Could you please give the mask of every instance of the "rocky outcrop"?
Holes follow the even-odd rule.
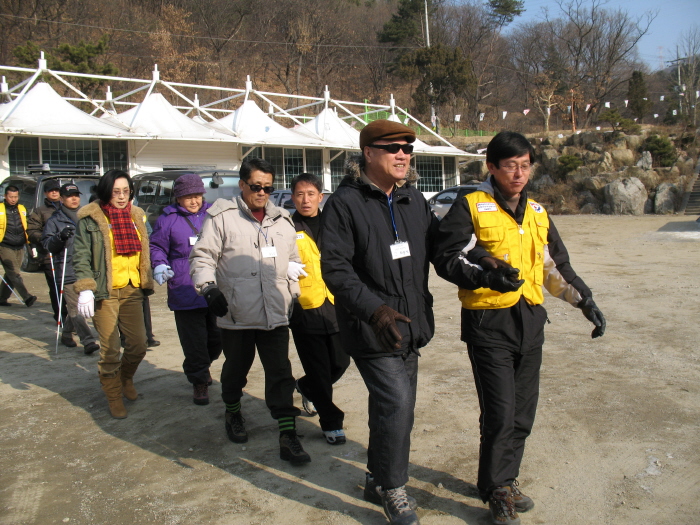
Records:
[[[615,214],[643,215],[645,203],[648,196],[647,191],[642,182],[637,177],[630,177],[616,180],[611,182],[605,186],[604,191],[605,203],[603,209],[604,213]]]
[[[662,183],[657,186],[654,202],[654,213],[659,214],[671,214],[675,212],[678,206],[681,194],[678,187],[674,184],[668,183]]]
[[[627,149],[612,149],[610,152],[613,161],[616,166],[634,166],[634,154],[631,150]]]

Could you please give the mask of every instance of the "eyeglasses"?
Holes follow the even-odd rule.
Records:
[[[255,193],[259,193],[262,189],[266,194],[270,194],[275,190],[274,186],[263,186],[259,184],[250,184],[244,181],[245,184],[249,186],[250,190]]]
[[[127,189],[122,191],[118,190],[113,190],[112,192],[112,196],[114,197],[125,196],[129,196],[130,194],[130,189]]]
[[[392,154],[397,154],[401,150],[405,154],[412,154],[414,146],[411,144],[403,144],[393,143],[391,144],[382,145],[380,144],[370,144],[369,147],[385,150]]]
[[[500,169],[504,170],[507,173],[515,173],[519,168],[522,173],[526,173],[530,172],[532,166],[528,162],[520,165],[514,164],[500,165]]]

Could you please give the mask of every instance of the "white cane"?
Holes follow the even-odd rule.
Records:
[[[10,290],[17,298],[20,302],[20,303],[25,304],[23,300],[21,298],[15,291],[8,283],[4,278],[4,277],[0,275],[0,279],[2,279],[2,281]]]
[[[58,320],[56,336],[56,354],[58,351],[59,333],[59,329],[62,324],[62,302],[64,283],[65,277],[65,273],[67,262],[67,245],[64,249],[64,255],[63,262],[61,283],[59,299],[58,306]]]
[[[49,256],[51,265],[52,275],[54,283],[54,289],[56,298],[58,299],[59,292],[58,289],[56,279],[54,262],[52,253],[49,252]],[[59,318],[60,320],[60,315]]]

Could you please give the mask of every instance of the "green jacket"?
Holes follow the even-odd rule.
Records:
[[[78,213],[79,221],[74,243],[73,266],[77,279],[73,286],[76,293],[86,290],[93,290],[96,301],[109,298],[112,288],[112,250],[109,234],[109,224],[98,202],[98,200],[81,208]],[[140,236],[142,248],[139,267],[141,283],[141,287],[146,295],[151,295],[154,286],[151,270],[148,233],[146,227],[146,216],[142,209],[132,204],[131,209],[131,216]]]

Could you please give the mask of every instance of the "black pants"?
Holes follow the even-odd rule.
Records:
[[[304,393],[314,404],[318,412],[321,429],[325,431],[338,430],[343,428],[344,412],[333,403],[333,384],[339,380],[349,366],[350,358],[343,349],[339,334],[310,334],[294,328],[292,332],[296,348],[306,375],[298,380],[301,389]]]
[[[57,286],[60,293],[60,282],[56,283],[54,279],[54,274],[49,265],[48,269],[45,265],[42,268],[49,291],[50,300],[53,312],[54,320],[58,322],[58,306],[59,300],[56,292]],[[64,302],[62,305],[62,317],[65,321],[67,317],[67,310]]]
[[[366,358],[354,358],[355,363],[364,381],[369,393],[369,440],[367,469],[373,474],[377,484],[386,489],[401,487],[407,483],[410,448],[410,434],[413,426],[418,372],[418,354],[411,353],[406,356],[401,355],[388,357]]]
[[[206,308],[197,308],[188,310],[175,310],[174,315],[178,334],[185,358],[183,364],[183,369],[189,382],[195,385],[208,383],[209,378],[209,371],[211,363],[219,357],[222,351],[221,331],[216,324],[216,316]]]
[[[542,346],[523,350],[478,347],[467,344],[481,411],[480,418],[481,440],[477,486],[483,501],[487,501],[490,493],[494,488],[508,484],[518,477],[524,451],[525,441],[531,432],[535,417],[539,393],[539,375],[542,358]]]
[[[301,412],[293,405],[293,393],[296,386],[288,356],[289,329],[286,325],[270,330],[221,330],[223,351],[225,358],[221,373],[222,395],[223,402],[229,404],[238,402],[243,394],[243,389],[247,383],[247,375],[254,361],[256,346],[265,374],[265,401],[274,419],[287,416],[298,416]]]

